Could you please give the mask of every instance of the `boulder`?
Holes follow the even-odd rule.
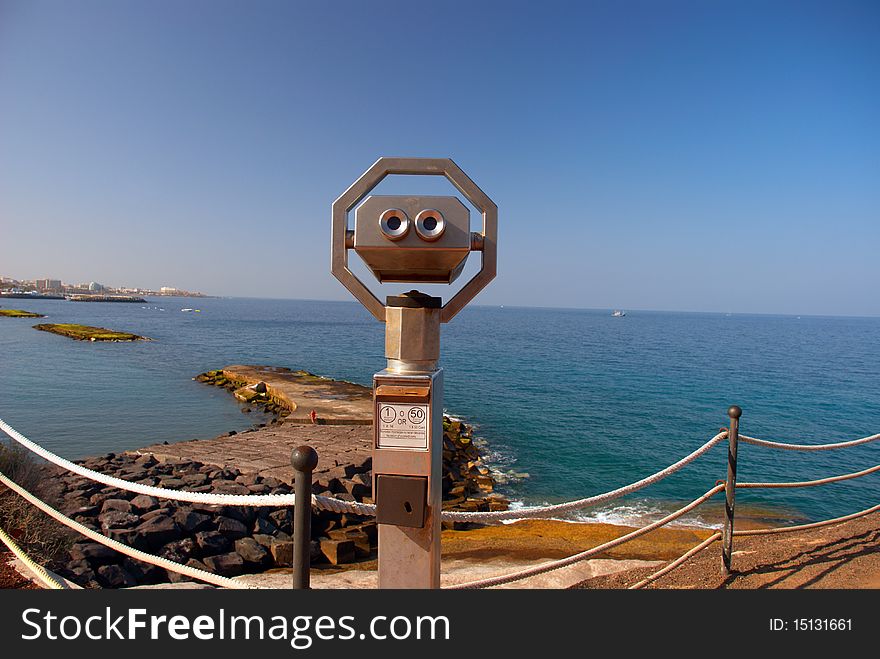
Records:
[[[342,540],[336,539],[324,538],[320,540],[320,550],[323,555],[331,564],[336,565],[344,564],[353,562],[355,558],[355,543],[350,540]]]
[[[259,544],[263,547],[269,550],[275,540],[273,536],[266,534],[256,533],[251,537]]]
[[[279,567],[288,567],[292,566],[293,554],[293,542],[289,540],[280,540],[274,539],[270,547],[270,551],[275,565]]]
[[[158,500],[154,497],[147,495],[139,495],[130,500],[131,511],[135,513],[141,513],[151,511],[158,507]]]
[[[102,565],[97,570],[97,578],[99,583],[105,587],[112,588],[131,587],[137,585],[135,578],[119,565]]]
[[[126,512],[115,510],[111,510],[98,516],[98,520],[105,535],[109,529],[129,528],[140,522],[139,517]]]
[[[208,515],[185,508],[181,508],[176,511],[174,515],[174,519],[184,532],[191,534],[196,532],[210,530],[212,526],[212,517]]]
[[[163,569],[154,565],[126,557],[122,564],[123,569],[136,579],[139,584],[157,584],[166,581],[166,571]]]
[[[268,519],[258,517],[255,521],[253,528],[253,534],[264,534],[270,536],[277,532],[278,530],[274,523]]]
[[[258,514],[256,509],[251,506],[227,506],[223,515],[239,521],[246,526],[251,526],[254,522]]]
[[[109,511],[120,511],[126,513],[132,513],[132,505],[127,499],[108,499],[103,502],[101,510],[102,514]]]
[[[205,557],[203,561],[208,570],[217,574],[228,577],[235,576],[242,574],[244,570],[244,561],[241,556],[234,552],[228,553]]]
[[[169,516],[173,514],[173,510],[167,507],[163,507],[141,514],[140,519],[143,521],[145,521],[156,518],[156,517]]]
[[[282,530],[290,530],[292,519],[292,513],[290,508],[284,508],[273,511],[269,514],[269,518],[275,526]]]
[[[174,540],[180,538],[181,534],[180,529],[173,519],[167,516],[156,516],[144,522],[137,527],[138,535],[149,548],[155,550]]]
[[[119,555],[115,550],[98,543],[78,543],[73,545],[69,552],[71,558],[75,561],[87,560],[91,565],[110,563],[116,561]]]
[[[184,563],[190,558],[194,557],[198,550],[197,542],[192,538],[184,538],[184,539],[173,541],[165,545],[159,553],[159,555],[169,560],[179,563]]]
[[[219,554],[228,551],[232,545],[232,541],[222,534],[216,531],[209,531],[205,532],[199,532],[195,534],[195,539],[199,548],[204,555]]]
[[[230,517],[220,516],[215,520],[217,524],[217,531],[223,535],[233,540],[239,539],[248,535],[248,528],[241,522]]]
[[[269,560],[269,554],[266,549],[253,538],[246,537],[235,541],[235,551],[245,562],[259,566],[265,565]]]

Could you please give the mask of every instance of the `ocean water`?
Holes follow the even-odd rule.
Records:
[[[475,424],[505,493],[520,506],[587,497],[631,482],[670,464],[701,445],[727,423],[726,409],[733,403],[743,407],[742,433],[764,438],[801,443],[841,441],[880,432],[880,319],[628,311],[625,318],[612,318],[609,310],[575,310],[472,306],[441,330],[447,411]],[[384,367],[383,327],[356,303],[284,300],[159,298],[142,305],[9,300],[2,305],[47,314],[46,322],[77,322],[136,332],[156,340],[131,344],[78,342],[32,329],[33,320],[0,318],[0,417],[48,449],[71,458],[242,430],[263,419],[258,414],[246,414],[227,392],[192,381],[199,372],[236,363],[272,364],[370,385],[372,373]],[[737,504],[759,516],[816,520],[864,509],[880,500],[880,474],[807,490],[739,491]],[[581,519],[633,522],[655,518],[678,503],[695,498],[726,475],[726,449],[721,445],[685,470],[625,500],[579,513]],[[741,444],[739,460],[739,480],[803,480],[853,471],[880,463],[879,443],[841,451],[813,453],[780,452]],[[717,503],[688,520],[713,526],[721,520]],[[183,307],[197,307],[201,313],[180,312]]]

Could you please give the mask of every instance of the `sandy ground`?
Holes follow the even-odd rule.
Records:
[[[783,588],[880,588],[880,512],[845,523],[801,532],[735,538],[733,562],[735,573],[725,578],[721,573],[720,546],[717,542],[674,571],[651,584],[649,588],[686,589],[740,588],[744,589]],[[443,532],[442,585],[447,586],[511,572],[582,551],[627,533],[632,528],[603,524],[591,524],[535,520],[468,530]],[[705,529],[664,528],[579,564],[504,586],[514,588],[626,588],[669,563],[712,533]],[[376,588],[376,560],[367,560],[345,569],[316,565],[312,572],[312,588]],[[0,554],[0,588],[36,587],[6,563],[12,557],[6,553]],[[256,586],[290,588],[290,571],[281,570],[240,578]]]
[[[733,574],[725,578],[721,573],[720,545],[714,544],[674,571],[651,584],[649,588],[696,589],[737,588],[742,589],[787,589],[810,588],[845,589],[880,588],[880,511],[855,520],[823,528],[782,534],[740,537],[734,539]],[[586,580],[575,587],[583,588],[626,588],[651,573],[652,569],[639,568]]]

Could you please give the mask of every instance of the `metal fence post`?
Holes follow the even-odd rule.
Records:
[[[294,589],[308,589],[310,585],[311,506],[312,490],[312,473],[318,462],[318,454],[311,446],[300,446],[292,450],[291,461],[295,476],[294,488],[295,498],[293,528],[293,553],[292,560]]]
[[[734,523],[737,465],[737,452],[739,428],[739,422],[742,412],[740,406],[733,405],[728,410],[730,421],[728,436],[728,458],[727,477],[725,483],[725,493],[726,497],[725,508],[726,515],[722,532],[722,573],[726,576],[731,573],[732,548]]]

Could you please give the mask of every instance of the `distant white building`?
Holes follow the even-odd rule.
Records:
[[[88,290],[91,292],[104,292],[105,287],[99,283],[95,282],[90,282],[88,285]]]
[[[160,288],[160,294],[165,295],[176,295],[179,291],[177,288],[164,286]]]

